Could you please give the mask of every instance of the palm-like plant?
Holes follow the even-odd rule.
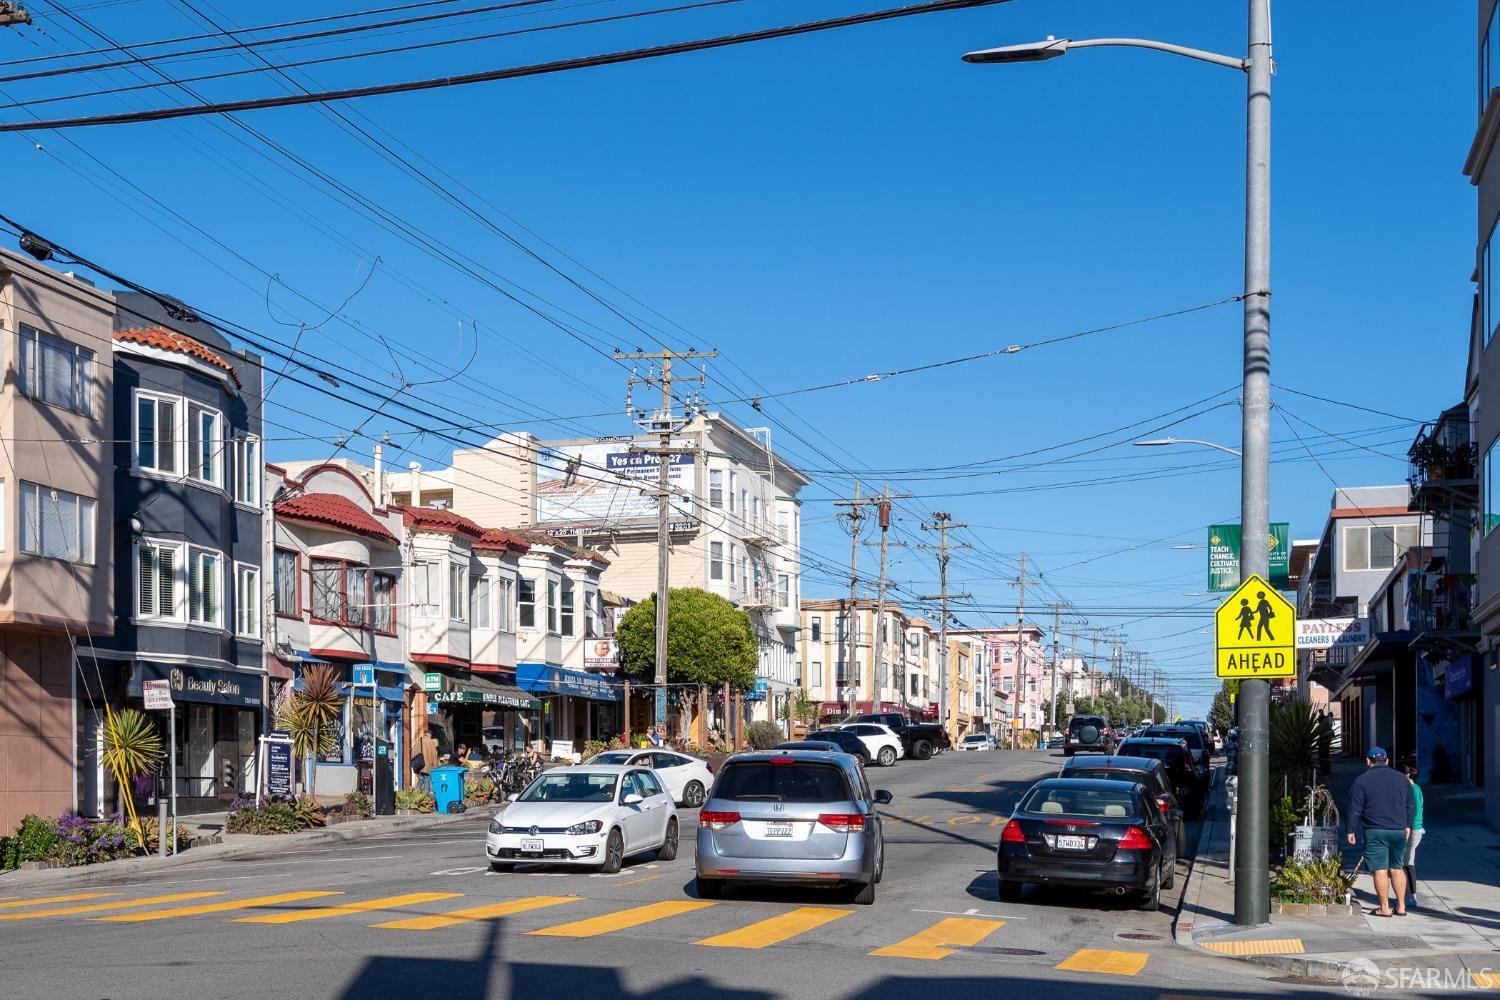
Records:
[[[1273,795],[1279,794],[1283,781],[1293,803],[1301,804],[1310,785],[1314,768],[1318,765],[1320,749],[1325,737],[1318,716],[1308,701],[1296,697],[1271,704],[1269,768]]]
[[[323,727],[311,707],[299,695],[295,696],[278,710],[276,717],[276,727],[287,733],[291,739],[293,752],[299,760],[306,762],[315,761],[319,755],[331,752],[336,745],[338,734],[336,729]]]
[[[307,714],[311,732],[309,746],[313,751],[303,758],[314,761],[316,754],[329,752],[334,748],[326,742],[337,733],[329,728],[342,711],[345,697],[339,686],[338,674],[332,666],[327,664],[314,664],[302,672],[303,687],[293,696],[293,704],[300,703]],[[316,796],[316,764],[310,768],[309,794]]]
[[[156,769],[164,756],[163,742],[154,722],[142,711],[135,709],[123,709],[112,714],[112,724],[104,727],[104,754],[106,763],[113,773],[130,782]]]

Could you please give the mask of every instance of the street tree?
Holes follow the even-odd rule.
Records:
[[[759,655],[758,642],[749,616],[722,597],[699,588],[671,589],[668,611],[667,643],[668,657],[667,680],[669,684],[700,684],[716,687],[728,684],[732,690],[743,691],[753,686]],[[653,684],[656,670],[655,645],[656,610],[654,596],[630,608],[619,622],[616,636],[623,668],[638,683]]]
[[[1223,687],[1215,693],[1210,707],[1209,720],[1212,727],[1218,732],[1226,733],[1234,726],[1234,707],[1227,687]]]

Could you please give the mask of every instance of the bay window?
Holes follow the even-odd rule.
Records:
[[[179,472],[178,437],[179,401],[175,398],[139,391],[136,396],[135,431],[134,440],[137,469],[175,476]]]
[[[554,581],[547,581],[547,631],[551,634],[558,634],[558,584]]]
[[[297,617],[301,615],[299,573],[299,556],[294,550],[275,549],[273,561],[274,611],[277,615]]]
[[[393,574],[377,572],[373,576],[373,623],[376,630],[384,634],[394,635],[397,629],[396,612],[397,578]]]
[[[571,586],[564,584],[560,592],[560,609],[561,635],[571,638],[574,634],[574,628],[575,611],[574,596],[575,592]]]
[[[365,626],[369,619],[369,569],[365,566],[346,563],[344,577],[344,591],[343,596],[344,610],[343,621],[361,627]]]
[[[462,623],[468,621],[468,605],[469,601],[467,565],[457,562],[450,562],[449,571],[449,616],[451,621]]]
[[[487,630],[492,627],[491,600],[491,588],[488,576],[477,575],[470,577],[470,590],[469,595],[471,610],[471,620],[474,628]]]
[[[177,602],[177,571],[179,563],[179,546],[174,544],[144,541],[138,547],[136,617],[146,619],[175,619],[179,617]]]
[[[262,473],[259,438],[254,437],[237,438],[233,443],[233,499],[238,502],[258,508],[260,504]]]
[[[219,626],[222,621],[222,594],[221,589],[222,555],[214,550],[190,548],[188,554],[188,619],[190,623],[213,626]]]
[[[498,613],[496,619],[497,628],[501,631],[508,632],[512,630],[512,603],[514,598],[512,581],[508,578],[503,577],[498,580],[497,590],[498,594]]]
[[[189,402],[187,407],[188,417],[187,433],[188,453],[188,469],[190,477],[206,484],[218,486],[222,484],[222,416],[218,411],[194,402]]]
[[[236,610],[236,635],[248,638],[261,638],[261,600],[259,568],[250,564],[238,563],[236,568],[235,604]]]
[[[517,581],[518,593],[518,623],[520,628],[531,629],[536,627],[536,596],[535,581],[521,576]]]
[[[441,587],[437,564],[433,562],[415,562],[411,568],[412,602],[419,617],[437,617],[441,604]]]

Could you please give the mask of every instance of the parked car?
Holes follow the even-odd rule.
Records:
[[[900,737],[907,756],[917,760],[925,760],[936,754],[952,748],[952,744],[943,727],[935,723],[912,722],[907,716],[897,713],[866,713],[853,716],[849,721],[853,723],[874,723],[888,726]]]
[[[1207,798],[1209,787],[1208,773],[1196,766],[1189,752],[1179,739],[1134,737],[1121,743],[1117,751],[1118,756],[1142,757],[1163,760],[1176,795],[1183,806],[1188,818],[1196,818],[1201,812]]]
[[[773,750],[803,750],[834,753],[841,753],[846,752],[838,744],[827,741],[805,739],[805,740],[780,743],[772,747]]]
[[[618,872],[627,856],[655,850],[657,860],[670,861],[676,858],[679,841],[679,825],[670,795],[654,771],[642,767],[611,765],[576,765],[550,769],[538,776],[490,822],[486,840],[486,856],[492,871],[508,871],[517,861],[593,866],[606,873]]]
[[[863,765],[870,765],[871,756],[862,739],[846,729],[830,728],[809,733],[805,739],[809,741],[831,743],[839,747],[843,752],[851,755]]]
[[[1224,753],[1225,747],[1225,740],[1221,733],[1215,732],[1212,737],[1214,753],[1220,755]]]
[[[1155,801],[1159,810],[1172,826],[1179,857],[1186,843],[1185,811],[1170,773],[1164,760],[1153,758],[1114,755],[1114,756],[1069,759],[1065,762],[1058,776],[1065,778],[1081,778],[1125,781],[1144,785]]]
[[[1186,725],[1161,725],[1150,727],[1138,735],[1144,738],[1176,738],[1182,740],[1192,754],[1195,764],[1207,771],[1211,768],[1209,744],[1202,731],[1195,726]]]
[[[1063,749],[1065,741],[1065,735],[1053,735],[1047,743],[1047,749]]]
[[[962,739],[955,749],[959,751],[969,751],[992,750],[998,748],[998,744],[994,736],[990,734],[969,734]]]
[[[997,848],[997,869],[1000,899],[1013,902],[1019,899],[1026,884],[1057,885],[1139,893],[1141,909],[1158,910],[1161,888],[1171,889],[1175,881],[1176,848],[1172,829],[1143,785],[1119,781],[1054,778],[1041,781],[1029,790],[1003,828]]]
[[[877,806],[891,802],[889,791],[871,791],[862,769],[847,755],[801,750],[740,753],[726,761],[701,812],[696,844],[696,893],[703,898],[717,898],[728,885],[746,883],[847,888],[857,904],[872,904],[884,869],[883,831]]]
[[[713,780],[713,768],[707,761],[672,751],[649,749],[645,750],[614,750],[602,752],[589,759],[586,764],[627,765],[653,768],[666,786],[675,803],[691,808],[700,807]]]
[[[870,759],[882,766],[893,766],[897,760],[905,755],[905,749],[899,736],[886,725],[874,723],[845,723],[838,728],[856,736],[863,742]]]
[[[1079,752],[1096,752],[1110,754],[1115,753],[1115,742],[1109,722],[1103,715],[1075,715],[1070,720],[1064,735],[1064,755],[1070,757]]]

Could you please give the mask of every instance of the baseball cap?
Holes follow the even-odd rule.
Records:
[[[1373,746],[1366,752],[1366,758],[1372,760],[1383,760],[1387,759],[1387,752],[1382,748],[1377,746]]]

